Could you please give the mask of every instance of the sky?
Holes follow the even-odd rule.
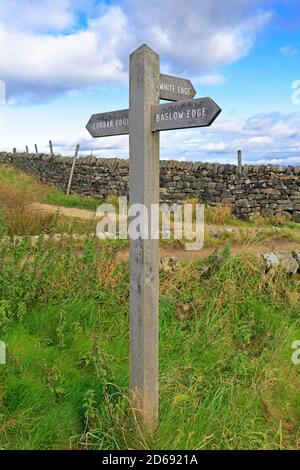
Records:
[[[222,112],[211,127],[161,132],[161,158],[189,161],[236,163],[238,149],[242,150],[244,163],[300,165],[300,0],[63,0],[0,0],[0,150],[6,151],[16,147],[18,151],[24,151],[26,144],[32,152],[36,143],[40,152],[48,151],[48,140],[52,140],[55,153],[71,155],[79,142],[82,154],[92,154],[98,157],[113,157],[128,158],[128,136],[122,136],[92,139],[85,128],[91,114],[128,108],[128,55],[145,42],[161,56],[161,72],[191,79],[199,97],[210,96],[222,108]]]

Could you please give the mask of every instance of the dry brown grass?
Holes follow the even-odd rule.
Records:
[[[205,206],[205,223],[210,224],[222,224],[229,223],[233,217],[233,213],[231,205],[222,203],[215,206]],[[196,208],[197,204],[202,204],[197,198],[189,198],[185,200],[185,204],[189,204],[192,205],[193,211],[193,219],[197,218],[196,217]]]
[[[33,200],[29,195],[19,190],[12,187],[2,186],[0,189],[0,210],[3,215],[4,223],[6,227],[8,235],[12,236],[17,235],[38,235],[43,232],[48,233],[55,224],[57,220],[57,214],[51,214],[32,208],[31,204]]]
[[[264,216],[260,214],[255,215],[252,219],[255,225],[262,226],[269,225],[280,226],[288,223],[289,219],[281,213],[276,213],[276,214],[268,216]]]
[[[106,200],[106,203],[114,206],[114,207],[117,211],[119,208],[119,197],[116,195],[111,194],[111,195],[108,196]]]
[[[223,203],[214,207],[208,206],[205,209],[205,223],[210,224],[224,224],[229,223],[233,216],[232,213],[232,207],[227,204]]]

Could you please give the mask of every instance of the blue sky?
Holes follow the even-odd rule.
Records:
[[[177,131],[161,133],[161,158],[232,163],[236,161],[236,150],[241,147],[246,163],[300,164],[300,5],[298,0],[151,0],[110,0],[0,0],[0,79],[6,84],[6,104],[0,104],[0,150],[32,148],[36,142],[40,150],[45,152],[49,138],[53,141],[57,153],[72,154],[77,142],[81,144],[81,153],[107,157],[128,157],[128,136],[92,139],[84,128],[92,113],[128,108],[128,54],[142,43],[146,43],[161,55],[161,71],[191,79],[197,91],[197,97],[211,96],[224,111],[210,128]]]

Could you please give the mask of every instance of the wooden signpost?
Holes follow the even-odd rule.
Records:
[[[129,134],[129,110],[121,110],[105,113],[96,114],[92,115],[86,127],[92,136],[93,137],[104,137],[109,136]]]
[[[185,79],[168,75],[160,74],[159,88],[160,92],[160,99],[171,101],[176,101],[190,99],[194,98],[196,92],[190,80]]]
[[[87,129],[93,137],[100,137],[129,134],[130,205],[141,203],[148,212],[148,226],[151,227],[151,204],[159,204],[159,131],[163,130],[210,126],[222,110],[209,98],[192,99],[196,93],[190,81],[176,77],[160,74],[160,60],[158,55],[146,45],[142,45],[130,55],[130,86],[129,109],[92,115],[87,125]],[[154,430],[158,419],[158,412],[159,326],[159,240],[141,237],[130,242],[130,383],[132,405],[135,413],[149,431]],[[175,101],[174,103],[159,104],[160,99]]]
[[[156,131],[178,129],[198,127],[210,126],[215,119],[220,114],[221,110],[217,104],[210,98],[201,98],[192,100],[163,104],[153,107],[152,120],[152,131]]]
[[[122,110],[92,115],[87,125],[87,129],[94,138],[118,135],[124,135],[129,134],[129,111],[128,109]],[[190,81],[182,78],[169,76],[169,75],[160,74],[159,87],[159,98],[170,101],[176,101],[194,97],[196,93],[195,89]]]

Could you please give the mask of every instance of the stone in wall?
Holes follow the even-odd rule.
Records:
[[[180,203],[192,198],[196,198],[201,202],[212,205],[223,203],[232,204],[235,215],[244,219],[252,218],[255,214],[270,215],[283,212],[298,222],[300,221],[300,167],[263,165],[244,165],[240,172],[236,165],[193,162],[170,161],[161,161],[160,182],[160,189],[161,200],[168,203]],[[111,195],[128,196],[129,169],[127,160],[89,157],[77,159],[72,186],[72,192],[79,194],[99,197],[102,201]],[[17,168],[37,177],[43,183],[56,186],[65,192],[68,183],[72,162],[72,157],[41,155],[37,157],[34,153],[28,156],[24,153],[14,156],[8,153],[0,153],[0,163],[11,163]]]

